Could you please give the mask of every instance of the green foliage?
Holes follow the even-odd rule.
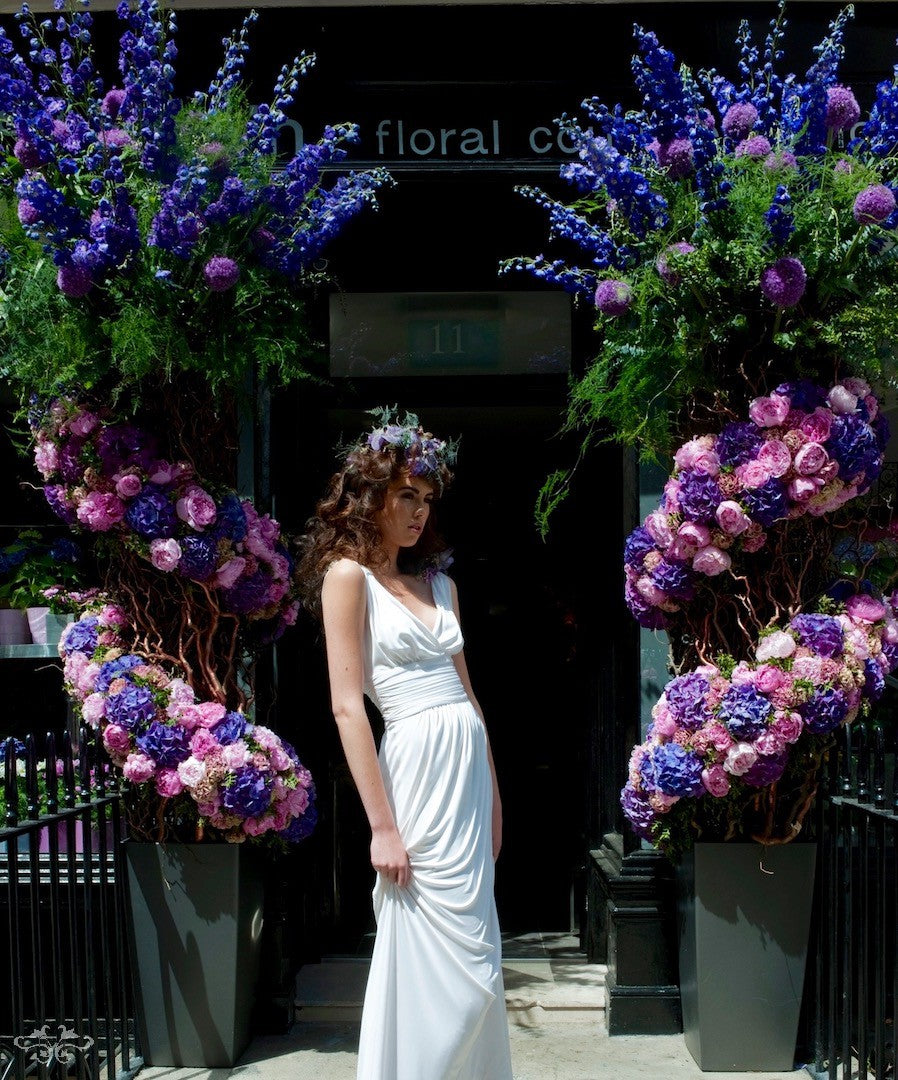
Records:
[[[21,530],[15,541],[0,551],[0,606],[24,609],[28,607],[49,607],[57,613],[68,610],[64,598],[66,593],[83,587],[83,570],[69,555],[68,549],[63,555],[37,529]],[[56,590],[61,590],[57,601]],[[47,590],[54,590],[48,597]]]

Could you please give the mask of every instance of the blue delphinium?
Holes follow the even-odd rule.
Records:
[[[764,216],[765,222],[770,233],[772,245],[780,247],[784,245],[795,230],[794,216],[791,210],[792,203],[787,187],[779,184],[770,206]]]

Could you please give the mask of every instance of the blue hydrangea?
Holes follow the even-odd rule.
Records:
[[[722,464],[734,467],[746,463],[756,457],[764,440],[755,424],[747,422],[732,422],[727,424],[717,436],[714,448]]]
[[[169,496],[156,485],[146,484],[141,491],[129,504],[125,515],[127,523],[139,535],[148,539],[171,537],[175,531],[177,526],[177,518],[174,506]]]
[[[741,499],[746,511],[750,517],[766,528],[787,515],[789,508],[787,492],[783,483],[776,478],[772,478],[759,487],[745,490],[741,493]]]
[[[844,647],[844,633],[842,625],[836,618],[824,614],[804,613],[796,616],[791,620],[790,628],[798,633],[801,644],[811,649],[821,656],[828,658],[840,657]],[[850,591],[854,592],[853,584]]]
[[[816,690],[809,700],[802,705],[798,710],[802,717],[806,728],[813,734],[826,734],[838,728],[848,713],[848,701],[843,691],[830,687]]]
[[[190,733],[179,725],[170,726],[157,720],[152,722],[146,731],[136,737],[136,744],[140,750],[155,761],[160,768],[173,768],[190,756]]]
[[[234,771],[227,782],[222,798],[223,807],[230,813],[246,818],[259,815],[267,809],[271,801],[271,779],[252,766],[244,766]]]
[[[317,806],[310,795],[310,801],[305,812],[301,816],[293,818],[285,829],[277,834],[287,841],[293,843],[299,842],[311,834],[317,824],[318,818]]]
[[[96,682],[96,691],[105,692],[113,680],[124,675],[133,668],[146,662],[142,657],[132,654],[125,654],[115,659],[104,662],[101,666]]]
[[[178,539],[181,550],[181,558],[178,565],[178,571],[185,576],[198,581],[203,581],[210,577],[216,568],[218,560],[218,554],[215,542],[211,537],[204,535],[192,536],[188,535]]]
[[[639,526],[629,534],[625,543],[624,554],[624,560],[626,564],[641,569],[645,555],[656,548],[655,543],[647,529],[643,526]]]
[[[118,724],[129,730],[143,727],[156,716],[156,706],[152,693],[149,688],[128,683],[119,693],[108,697],[106,703],[106,717],[109,722]]]
[[[211,732],[221,745],[228,745],[244,737],[248,725],[244,714],[234,711],[229,711],[222,720],[211,728]]]
[[[872,471],[879,463],[881,453],[876,436],[860,416],[854,415],[841,415],[834,418],[825,446],[831,458],[839,463],[839,477],[848,483],[859,476]]]
[[[760,788],[768,786],[781,778],[788,761],[789,756],[788,751],[784,751],[779,754],[770,756],[759,756],[749,770],[741,776],[741,780],[747,785]]]
[[[666,559],[662,559],[658,566],[654,568],[651,574],[651,579],[654,584],[674,600],[690,600],[694,594],[696,574],[687,564]]]
[[[710,683],[706,676],[695,672],[673,678],[667,685],[664,692],[668,707],[672,715],[681,725],[689,730],[696,730],[711,717],[704,697],[710,689]]]
[[[652,747],[646,755],[640,767],[640,773],[645,788],[650,791],[658,791],[664,794],[674,796],[698,796],[705,792],[701,777],[703,766],[701,761],[695,754],[676,743],[670,742],[659,746]]]
[[[881,667],[878,662],[868,657],[864,662],[865,682],[863,691],[865,696],[874,701],[878,700],[882,695],[885,689],[885,678]]]
[[[651,840],[653,823],[656,819],[656,813],[646,798],[629,783],[621,791],[620,802],[624,815],[636,834],[646,840]]]
[[[739,741],[750,741],[758,737],[768,726],[770,718],[774,711],[771,701],[752,685],[730,686],[721,701],[718,715],[733,736]]]
[[[706,523],[714,521],[717,508],[723,499],[717,482],[714,477],[685,468],[677,475],[681,485],[678,494],[678,501],[685,517],[695,522]]]
[[[64,649],[67,656],[79,651],[90,657],[98,646],[98,627],[99,619],[95,616],[84,616],[71,626],[66,635]]]

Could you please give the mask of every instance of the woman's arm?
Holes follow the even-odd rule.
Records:
[[[494,762],[489,737],[487,732],[487,753],[492,782],[493,795],[492,804],[492,843],[494,860],[498,858],[502,841],[502,808]],[[473,692],[463,650],[453,655],[453,660],[464,688],[476,711],[486,727],[482,710]],[[458,597],[455,582],[450,579],[453,610],[460,624]]]
[[[364,672],[363,649],[366,602],[364,574],[359,565],[345,558],[332,564],[325,576],[322,588],[322,607],[332,707],[346,758],[372,830],[371,859],[373,867],[387,878],[401,886],[408,885],[411,874],[408,856],[397,828],[384,786],[370,724],[364,707],[363,694]]]

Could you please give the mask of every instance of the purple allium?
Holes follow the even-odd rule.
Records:
[[[210,730],[221,745],[228,745],[243,737],[247,728],[246,716],[240,712],[232,711],[227,713],[221,721],[213,726]]]
[[[160,768],[172,768],[189,757],[191,752],[190,743],[190,733],[182,726],[169,726],[159,721],[153,721],[145,732],[137,737],[135,741],[140,750],[155,761]]]
[[[823,614],[803,613],[794,617],[790,623],[790,628],[799,634],[800,643],[825,658],[834,658],[841,655],[844,645],[844,633],[841,623],[836,618]]]
[[[654,568],[651,574],[652,583],[672,599],[679,600],[690,600],[694,593],[696,574],[687,564],[666,559],[662,559],[660,563]]]
[[[37,169],[42,163],[41,156],[37,149],[31,142],[24,138],[18,138],[15,142],[13,150],[14,155],[25,169]]]
[[[788,762],[788,751],[783,751],[779,754],[772,756],[759,756],[756,761],[741,778],[744,783],[754,787],[765,787],[780,779]]]
[[[842,131],[848,129],[860,119],[860,107],[851,89],[840,85],[828,87],[826,92],[827,96],[825,126],[832,131]]]
[[[848,701],[843,692],[834,688],[816,689],[810,699],[799,707],[799,712],[803,718],[807,729],[814,734],[825,734],[834,730],[841,724],[848,712]]]
[[[855,219],[859,224],[875,224],[882,223],[896,209],[896,202],[894,194],[890,188],[882,184],[875,184],[868,187],[860,192],[855,199],[852,212]]]
[[[782,149],[773,150],[764,160],[764,168],[771,172],[780,171],[793,170],[797,169],[798,165],[796,156],[790,151]]]
[[[769,719],[774,710],[771,701],[751,684],[730,687],[722,698],[719,708],[719,717],[737,741],[749,741],[755,739],[767,728]]]
[[[152,691],[149,688],[128,683],[118,694],[108,696],[106,700],[106,717],[110,722],[115,723],[127,729],[142,728],[154,718],[157,710]]]
[[[667,795],[686,796],[697,796],[703,794],[704,788],[701,778],[703,764],[696,755],[673,741],[651,748],[642,764],[648,767],[643,775],[648,781],[645,786]]]
[[[126,521],[135,532],[148,539],[153,539],[172,536],[176,530],[177,520],[175,509],[167,495],[157,485],[147,484],[142,490],[130,503],[125,515]]]
[[[91,289],[93,285],[93,280],[90,270],[72,264],[59,267],[57,274],[57,286],[62,293],[71,298],[79,298],[85,296]]]
[[[670,245],[659,255],[656,261],[656,268],[659,274],[668,285],[675,285],[680,281],[680,275],[669,265],[668,257],[671,253],[675,256],[684,256],[695,251],[695,247],[687,242],[681,241]]]
[[[234,260],[226,256],[214,256],[206,262],[203,271],[203,276],[210,290],[214,292],[225,292],[232,288],[240,278],[240,267]]]
[[[731,105],[723,116],[721,127],[726,136],[736,141],[745,139],[758,122],[759,116],[757,108],[749,102],[742,102]]]
[[[762,272],[760,283],[761,293],[779,308],[787,308],[795,306],[801,299],[806,289],[807,277],[804,267],[797,258],[785,256]]]
[[[769,141],[766,137],[759,135],[747,137],[736,146],[734,153],[736,157],[747,157],[753,159],[762,159],[767,157],[770,153],[772,148]]]
[[[131,144],[132,140],[130,135],[123,128],[113,128],[100,132],[97,137],[99,142],[105,147],[113,149],[118,149]]]
[[[38,223],[41,219],[40,211],[28,200],[23,198],[18,201],[17,210],[17,215],[19,220],[23,225],[28,226]]]
[[[245,766],[233,771],[233,782],[223,789],[222,802],[227,811],[245,818],[259,815],[267,809],[271,801],[270,779],[256,769],[250,766]]]
[[[723,465],[734,466],[746,463],[756,457],[764,441],[756,425],[749,422],[731,422],[725,425],[715,440],[714,449]]]
[[[74,623],[67,632],[64,644],[64,650],[68,656],[75,652],[81,652],[88,656],[92,655],[98,644],[98,618],[94,616],[84,616]]]
[[[772,478],[757,488],[743,490],[741,494],[741,499],[749,516],[761,525],[766,528],[787,515],[789,510],[789,503],[785,486],[777,478]]]
[[[103,99],[101,106],[101,111],[113,120],[117,119],[121,108],[126,96],[126,90],[119,88],[112,88],[106,94]]]
[[[598,309],[608,316],[619,316],[625,313],[631,305],[633,298],[632,288],[626,282],[612,279],[605,279],[598,285],[595,295],[595,302]]]
[[[693,143],[687,138],[676,138],[659,146],[658,153],[658,160],[660,165],[667,169],[668,175],[675,179],[684,177],[691,174],[694,170],[693,153]]]
[[[835,173],[843,175],[850,175],[854,170],[854,163],[848,159],[844,158],[840,158],[835,164],[833,168]]]
[[[717,481],[714,477],[685,468],[677,475],[681,485],[678,494],[679,504],[686,518],[693,521],[703,523],[714,521],[717,509],[723,498]]]
[[[645,526],[639,526],[629,534],[625,543],[624,554],[624,563],[638,568],[642,567],[644,556],[656,548],[655,543]]]
[[[711,687],[707,677],[696,672],[676,677],[667,684],[664,692],[670,714],[685,728],[694,732],[711,717],[704,697]]]
[[[631,827],[637,835],[647,840],[651,840],[652,834],[652,826],[656,818],[656,814],[647,799],[629,783],[621,790],[620,803],[624,814]]]

